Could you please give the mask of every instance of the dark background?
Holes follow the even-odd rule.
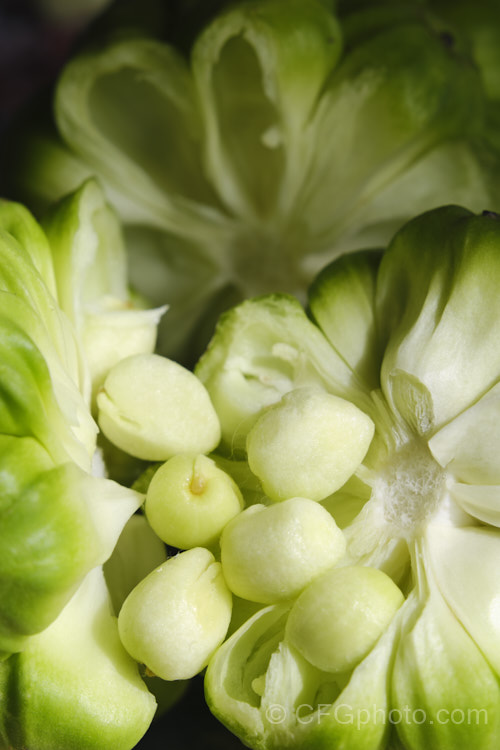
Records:
[[[65,18],[55,17],[41,11],[37,3],[26,0],[0,0],[0,129],[5,129],[14,116],[33,95],[48,87],[69,54],[73,43],[80,31],[89,20],[86,14],[69,15]]]

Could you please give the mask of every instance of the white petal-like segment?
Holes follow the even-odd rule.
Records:
[[[300,178],[307,170],[310,151],[310,123],[319,95],[339,57],[341,35],[335,17],[318,3],[289,2],[284,13],[282,2],[241,3],[218,16],[199,36],[192,50],[192,68],[206,135],[206,154],[204,166],[225,204],[238,215],[248,218],[272,216],[281,210],[293,210],[296,194],[302,183]]]
[[[326,267],[318,276],[309,290],[309,304],[313,317],[332,345],[368,388],[376,388],[379,384],[379,368],[380,368],[374,309],[374,300],[377,272],[380,259],[380,254],[373,251],[362,251],[358,253],[345,255]]]
[[[438,462],[455,476],[459,481],[475,484],[500,484],[500,383],[497,383],[477,402],[436,433],[429,442],[429,448]]]
[[[404,623],[394,662],[391,687],[392,705],[391,719],[400,741],[396,746],[420,750],[455,750],[469,748],[492,749],[498,747],[498,736],[500,695],[498,679],[487,660],[442,597],[432,577],[427,577],[430,592],[422,611],[416,618],[411,616]],[[471,604],[469,614],[477,616]]]
[[[437,527],[429,529],[428,542],[429,557],[437,583],[445,600],[457,618],[472,637],[496,672],[500,674],[500,539],[498,532],[482,528],[471,527],[467,528]]]
[[[500,369],[500,298],[498,294],[500,225],[494,214],[475,216],[456,206],[448,206],[427,213],[411,221],[396,235],[381,262],[377,282],[377,305],[380,334],[387,342],[381,370],[381,381],[384,392],[387,396],[387,380],[395,370],[403,370],[425,386],[432,398],[434,424],[436,428],[444,426],[479,400],[497,382]]]
[[[198,203],[212,204],[213,193],[203,176],[199,155],[200,125],[193,83],[189,69],[183,57],[172,46],[145,39],[135,39],[125,43],[119,40],[92,54],[76,57],[65,69],[58,86],[55,104],[58,127],[73,150],[99,174],[103,183],[113,186],[126,201],[120,208],[128,207],[127,222],[137,220],[150,223],[154,215],[166,227],[184,227],[188,233],[206,233],[205,215],[195,207]],[[126,131],[123,126],[122,103],[129,114]],[[142,137],[145,131],[150,137]]]
[[[464,511],[481,521],[490,525],[500,527],[500,486],[496,485],[472,485],[457,483],[450,486],[450,493],[454,499]]]

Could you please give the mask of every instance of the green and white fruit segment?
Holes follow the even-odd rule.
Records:
[[[58,278],[66,259],[61,247],[56,259],[53,246],[26,207],[9,201],[0,201],[0,618],[0,653],[2,657],[25,648],[30,636],[40,633],[56,619],[89,572],[108,558],[125,523],[144,501],[142,496],[109,480],[93,475],[97,428],[90,411],[87,365],[79,332],[71,323],[62,305],[58,288]],[[67,254],[73,252],[71,228],[61,217],[60,232],[70,234],[62,244]],[[15,715],[16,705],[4,708]],[[38,746],[34,738],[30,746]],[[60,216],[56,207],[53,216]]]
[[[108,439],[124,451],[138,458],[153,461],[164,461],[177,453],[186,451],[204,453],[209,452],[216,447],[220,439],[220,427],[218,418],[205,388],[195,375],[177,363],[155,354],[138,354],[126,358],[110,370],[97,397],[99,426]]]
[[[64,197],[44,215],[43,226],[51,246],[59,305],[69,318],[80,338],[87,366],[92,395],[92,412],[95,412],[95,396],[111,367],[127,356],[154,351],[159,321],[167,309],[165,305],[155,309],[144,309],[144,302],[132,294],[129,288],[127,258],[121,225],[114,211],[107,202],[103,190],[95,179],[88,179],[74,192]]]
[[[90,572],[76,593],[54,622],[41,633],[30,638],[24,651],[0,663],[0,704],[5,707],[0,716],[0,748],[32,748],[38,750],[129,750],[136,745],[148,728],[156,709],[156,702],[140,677],[137,665],[120,644],[116,619],[110,612],[110,605],[102,570],[98,567]]]
[[[374,433],[374,425],[371,419],[352,403],[316,387],[300,387],[286,394],[279,403],[271,407],[261,415],[247,436],[247,450],[249,466],[261,480],[265,491],[270,498],[278,500],[299,496],[321,501],[340,488],[354,472],[365,457]]]
[[[217,466],[212,459],[202,454],[185,453],[174,456],[166,462],[155,472],[147,491],[145,509],[146,516],[152,528],[164,542],[181,550],[199,546],[209,546],[216,543],[224,526],[243,509],[244,503],[240,490],[232,478]]]
[[[221,535],[221,561],[225,579],[230,589],[241,598],[263,603],[272,603],[293,599],[317,576],[336,564],[343,555],[346,547],[344,537],[331,515],[319,503],[303,498],[292,498],[272,506],[253,505],[227,524]]]
[[[225,638],[231,618],[232,598],[223,578],[221,566],[207,549],[199,547],[178,554],[154,570],[135,587],[125,601],[120,612],[118,622],[120,637],[127,651],[138,661],[145,664],[151,672],[166,680],[187,679],[194,676],[206,666],[212,654]]]

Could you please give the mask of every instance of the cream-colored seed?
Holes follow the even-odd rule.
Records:
[[[352,403],[317,388],[302,387],[294,390],[284,396],[279,403],[271,407],[262,414],[247,436],[247,451],[250,468],[260,479],[267,496],[277,501],[298,496],[320,501],[341,487],[355,471],[364,458],[373,437],[374,427],[372,420]]]
[[[193,373],[175,362],[155,354],[139,354],[124,359],[110,370],[97,396],[98,416],[99,425],[106,437],[118,447],[133,456],[149,461],[163,461],[180,452],[208,453],[216,447],[220,439],[220,424],[206,389]]]

